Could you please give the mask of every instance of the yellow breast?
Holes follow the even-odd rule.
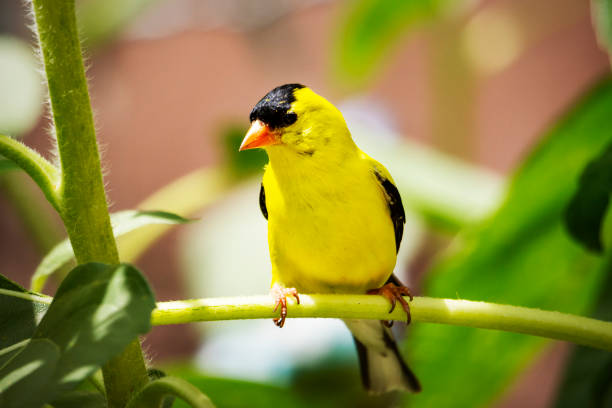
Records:
[[[290,174],[278,174],[278,170],[269,165],[264,176],[264,183],[268,213],[268,238],[272,263],[273,284],[277,282],[289,287],[296,287],[299,291],[314,293],[362,293],[369,289],[380,287],[392,273],[396,259],[394,231],[384,194],[366,157],[360,156],[349,159],[341,166],[324,172],[319,169],[306,169]]]

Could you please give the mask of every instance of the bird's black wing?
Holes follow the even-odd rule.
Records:
[[[394,228],[396,247],[396,251],[399,251],[400,244],[402,239],[404,226],[406,219],[401,197],[397,188],[394,184],[381,173],[375,169],[375,174],[380,184],[384,191]]]
[[[265,191],[263,183],[261,183],[261,186],[259,196],[259,203],[261,211],[266,220],[268,219],[268,213],[266,205],[265,196]]]

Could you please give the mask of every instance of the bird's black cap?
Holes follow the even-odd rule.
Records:
[[[306,87],[303,85],[295,83],[293,84],[286,84],[275,88],[263,97],[254,107],[250,114],[250,122],[258,119],[267,124],[270,128],[275,129],[288,126],[296,122],[298,116],[294,113],[289,113],[288,111],[295,100],[294,91]]]

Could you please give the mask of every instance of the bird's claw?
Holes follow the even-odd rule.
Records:
[[[275,301],[275,305],[274,312],[276,312],[280,305],[280,317],[273,319],[274,324],[280,328],[284,326],[287,314],[287,296],[293,296],[296,300],[297,304],[300,304],[300,301],[297,290],[294,288],[285,288],[275,283],[270,292],[271,296],[273,296]]]
[[[411,323],[411,317],[410,308],[408,303],[403,296],[408,296],[412,302],[413,296],[409,288],[404,286],[398,286],[390,282],[377,289],[368,290],[366,294],[381,295],[390,301],[391,305],[389,312],[390,314],[395,309],[396,303],[398,300],[407,315],[407,324]],[[393,325],[393,321],[383,321],[383,323],[386,327],[390,327]]]

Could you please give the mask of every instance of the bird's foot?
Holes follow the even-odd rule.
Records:
[[[275,299],[275,305],[274,312],[276,312],[280,306],[280,318],[274,318],[273,321],[278,328],[283,328],[287,314],[287,296],[293,296],[296,300],[297,304],[301,303],[300,302],[297,290],[294,288],[286,288],[278,284],[274,284],[270,291],[270,295]]]
[[[398,300],[407,315],[407,324],[411,323],[411,317],[410,308],[408,303],[403,296],[408,296],[412,302],[413,297],[409,288],[403,285],[399,286],[390,282],[377,289],[368,290],[366,294],[381,295],[390,301],[391,305],[389,312],[390,313],[395,309],[396,303]],[[388,321],[383,321],[383,324],[387,327],[391,327],[393,324],[393,320]]]

